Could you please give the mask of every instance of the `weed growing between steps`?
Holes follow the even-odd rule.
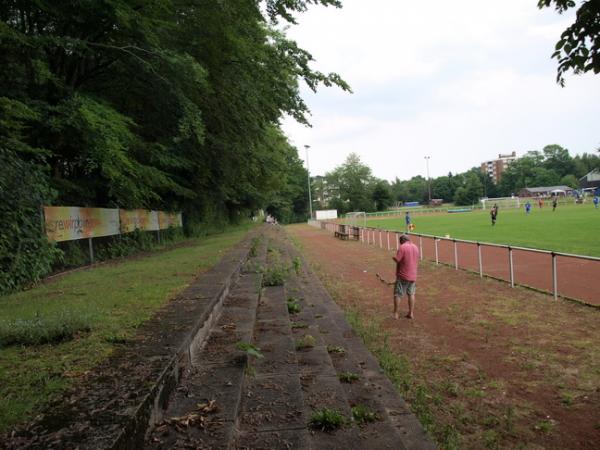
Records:
[[[343,372],[338,375],[338,379],[343,383],[352,383],[359,380],[359,375],[353,372]]]
[[[341,354],[345,353],[346,351],[343,347],[339,346],[336,346],[328,345],[327,348],[328,353],[332,353]]]
[[[291,322],[291,328],[294,329],[305,329],[309,327],[309,325],[305,323],[299,322]]]
[[[297,342],[296,347],[297,350],[301,350],[309,348],[313,348],[315,346],[316,340],[312,335],[306,335],[303,337]]]
[[[373,411],[365,405],[356,405],[351,408],[352,418],[355,422],[359,424],[370,423],[381,420],[381,417],[377,413]]]
[[[292,297],[287,300],[287,305],[288,313],[291,314],[297,314],[301,312],[301,307],[297,300]]]
[[[19,344],[0,348],[0,433],[38,413],[46,403],[57,397],[78,378],[109,356],[115,348],[132,338],[140,326],[198,275],[216,264],[227,251],[241,240],[248,230],[244,228],[190,241],[189,245],[114,264],[108,264],[62,276],[30,290],[1,297],[0,314],[5,326],[4,336],[18,336]],[[32,326],[42,320],[44,327]],[[68,318],[62,311],[69,311]]]
[[[334,409],[324,408],[314,412],[309,423],[309,427],[323,431],[332,431],[343,426],[346,422],[345,418],[340,412]]]

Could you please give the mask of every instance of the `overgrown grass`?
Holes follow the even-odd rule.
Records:
[[[78,334],[91,331],[92,317],[89,315],[79,315],[67,310],[63,310],[46,316],[37,315],[32,318],[24,319],[20,319],[0,320],[0,348],[18,345],[26,346],[48,344],[54,344],[73,339]]]
[[[443,427],[436,423],[431,407],[435,401],[435,396],[428,390],[426,386],[413,379],[409,362],[402,356],[395,353],[389,345],[389,334],[375,317],[366,322],[358,310],[350,310],[346,315],[348,321],[363,340],[370,351],[376,356],[383,371],[396,387],[402,396],[410,405],[411,409],[423,426],[436,440],[440,447],[448,450],[460,448],[459,442],[460,438],[459,434],[454,427],[450,426]]]
[[[68,274],[31,290],[0,297],[0,316],[3,320],[6,339],[16,344],[0,349],[0,432],[32,416],[47,402],[58,395],[78,377],[107,357],[117,345],[131,338],[138,327],[171,298],[183,289],[197,275],[211,267],[234,245],[244,236],[248,228],[244,226],[218,235],[188,241],[185,246],[137,259]],[[33,331],[40,322],[45,324],[42,331]],[[71,340],[59,338],[63,329],[64,338],[72,332]]]

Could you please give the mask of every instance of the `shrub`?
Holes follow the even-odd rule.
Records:
[[[293,298],[289,298],[287,302],[288,313],[291,314],[296,314],[300,312],[301,311],[301,307],[299,303]]]

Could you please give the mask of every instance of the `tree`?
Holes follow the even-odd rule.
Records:
[[[374,207],[374,203],[371,197],[372,187],[374,183],[370,168],[361,162],[360,158],[356,153],[351,153],[343,164],[325,175],[328,186],[332,187],[332,192],[337,192],[335,206],[340,212],[355,211],[372,211]]]
[[[392,203],[392,197],[389,183],[385,180],[377,180],[373,188],[372,198],[375,204],[376,211],[383,211],[387,209]]]
[[[575,169],[575,164],[567,149],[564,148],[559,145],[553,144],[555,145],[548,145],[543,148],[544,159],[543,166],[547,169],[552,170],[557,173],[561,177],[573,173]]]
[[[600,71],[600,2],[596,0],[584,0],[576,11],[576,20],[561,35],[560,39],[557,43],[552,57],[558,60],[557,81],[562,87],[565,83],[564,74],[571,70],[576,74],[592,71],[597,75]],[[553,7],[561,14],[569,9],[576,7],[577,3],[573,0],[538,0],[538,8]]]

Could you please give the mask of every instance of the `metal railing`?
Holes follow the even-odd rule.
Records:
[[[416,233],[409,233],[419,248],[421,259],[433,260],[437,264],[444,264],[459,269],[477,273],[481,277],[485,276],[509,282],[512,287],[518,285],[549,293],[556,299],[560,297],[579,300],[589,304],[600,306],[600,258],[596,257],[507,245],[459,239]],[[396,251],[399,245],[399,236],[404,232],[368,227],[354,227],[358,232],[358,240],[365,245],[373,245],[389,251]],[[351,227],[351,225],[322,221],[320,227],[331,232],[340,231],[340,227]]]

